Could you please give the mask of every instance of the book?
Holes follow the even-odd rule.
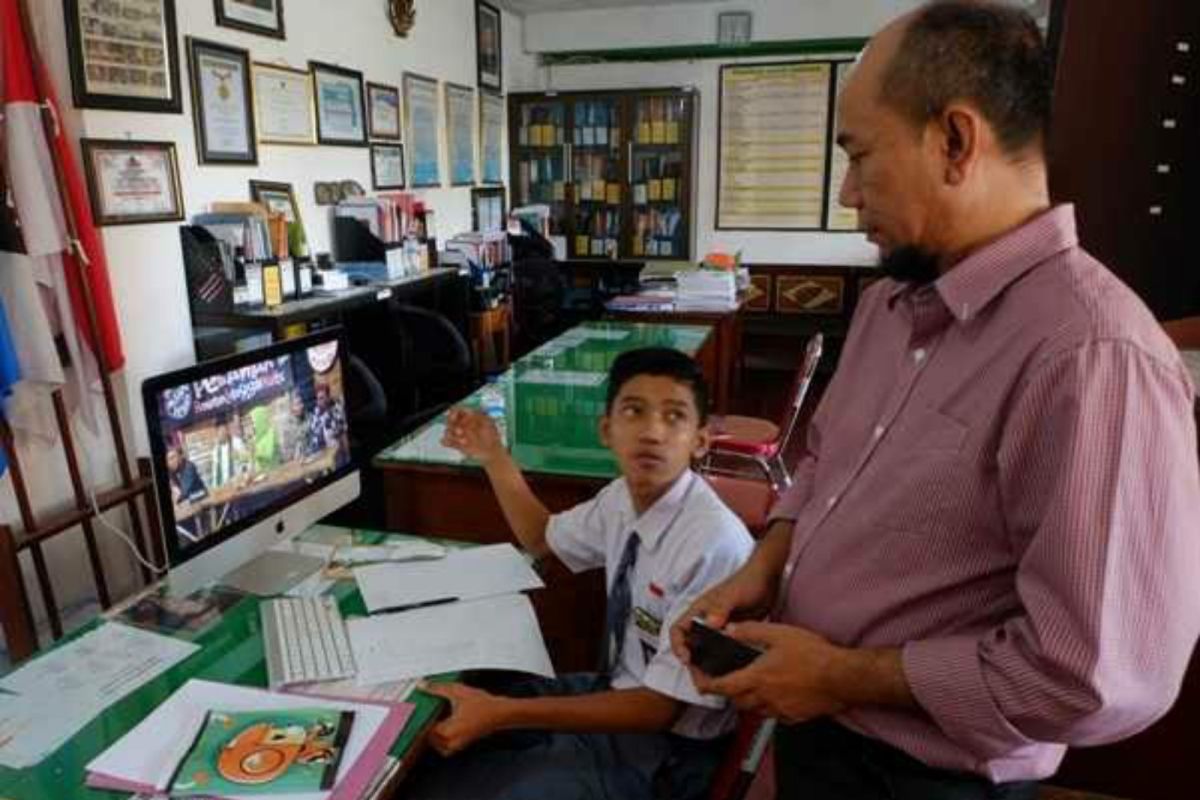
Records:
[[[245,596],[219,585],[202,589],[186,597],[170,597],[166,592],[166,587],[161,587],[153,593],[141,599],[118,614],[115,619],[141,628],[170,634],[175,633],[199,634],[218,620],[223,612],[231,607]]]
[[[245,711],[212,710],[205,717],[193,743],[181,761],[167,789],[171,796],[217,795],[281,795],[330,790],[334,785],[343,751],[353,723],[354,712],[325,708]]]

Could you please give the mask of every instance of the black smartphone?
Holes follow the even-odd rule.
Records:
[[[761,650],[741,642],[708,625],[701,618],[693,618],[686,635],[691,663],[703,672],[714,677],[719,677],[747,666],[762,654]]]

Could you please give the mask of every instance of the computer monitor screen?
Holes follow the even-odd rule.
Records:
[[[335,329],[152,378],[142,388],[169,560],[174,567],[246,530],[346,475],[352,468],[349,449],[342,344]]]

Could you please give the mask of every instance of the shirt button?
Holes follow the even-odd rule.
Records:
[[[884,435],[886,428],[882,425],[877,425],[874,430],[873,434],[875,439],[880,439]]]
[[[924,348],[919,348],[912,352],[912,355],[915,363],[920,364],[922,363],[926,356],[926,352]]]
[[[838,498],[837,496],[832,496],[827,499],[827,508],[831,508],[837,504]]]

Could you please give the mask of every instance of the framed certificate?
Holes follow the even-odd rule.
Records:
[[[300,215],[292,184],[288,183],[256,180],[251,180],[249,184],[251,199],[255,202],[265,207],[269,213],[282,215],[288,223],[300,222]]]
[[[475,89],[450,83],[445,83],[445,101],[446,127],[449,149],[450,186],[470,186],[475,184]]]
[[[182,108],[176,27],[175,0],[64,0],[63,7],[74,102],[76,107],[148,112],[181,113]]]
[[[94,219],[98,225],[116,225],[184,220],[184,211],[174,142],[86,139],[81,140],[85,171]]]
[[[316,143],[316,127],[313,100],[312,77],[308,71],[257,62],[252,65],[253,95],[258,141],[265,144],[311,145]]]
[[[400,92],[397,87],[367,82],[367,114],[369,137],[375,139],[401,140]]]
[[[440,163],[439,94],[438,81],[411,73],[406,73],[403,77],[404,99],[408,129],[406,136],[411,162],[413,188],[441,186]]]
[[[502,154],[505,118],[505,105],[503,96],[485,91],[479,91],[480,154],[482,169],[481,182],[487,184],[498,184],[503,182],[502,167]]]
[[[405,169],[403,144],[371,144],[371,166],[373,189],[378,190],[392,190],[405,188]]]
[[[285,39],[283,11],[283,0],[214,0],[215,13],[217,25],[280,39]]]
[[[310,67],[313,77],[318,142],[322,144],[354,146],[365,146],[367,142],[367,132],[364,109],[364,80],[361,72],[332,65],[311,61]]]
[[[249,54],[246,50],[187,36],[187,43],[198,157],[201,164],[257,164],[257,142],[252,108]]]

